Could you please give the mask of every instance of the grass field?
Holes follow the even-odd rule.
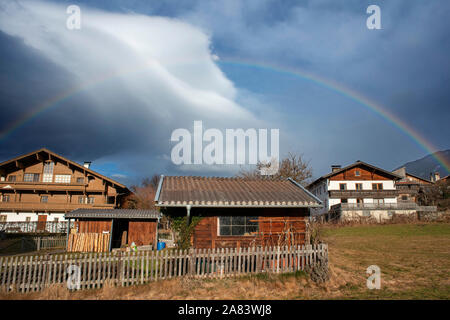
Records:
[[[1,299],[172,299],[450,299],[450,224],[446,223],[428,224],[400,224],[344,227],[338,228],[324,228],[322,232],[324,241],[329,244],[330,262],[330,280],[324,284],[314,284],[304,272],[284,275],[262,275],[220,280],[173,279],[136,287],[122,288],[106,287],[102,289],[70,293],[64,288],[51,288],[41,293],[25,294],[11,294],[0,296]],[[381,290],[369,290],[366,286],[366,270],[369,265],[378,265],[381,269]]]

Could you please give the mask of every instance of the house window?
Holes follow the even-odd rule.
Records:
[[[10,202],[10,196],[8,195],[3,195],[2,198],[2,202]]]
[[[357,198],[357,204],[363,204],[364,203],[362,198]]]
[[[226,216],[222,217],[219,217],[219,236],[249,236],[253,233],[258,232],[258,223],[256,220],[259,218],[255,216]]]
[[[5,215],[0,215],[0,222],[6,222],[7,218],[7,216]]]
[[[47,203],[48,201],[48,196],[42,196],[41,199],[41,203]]]
[[[406,195],[402,195],[401,198],[401,200],[405,201],[408,200],[408,196]]]
[[[31,222],[31,217],[26,217],[26,222]]]
[[[341,203],[348,203],[348,199],[347,198],[343,198],[342,200],[341,198]]]
[[[24,176],[23,181],[26,182],[39,182],[40,174],[34,173],[25,173]]]
[[[376,204],[381,205],[379,204],[384,204],[384,199],[373,199],[373,203]]]
[[[59,223],[59,218],[55,217],[53,221],[57,223],[58,221]]]
[[[363,190],[363,184],[361,183],[357,183],[355,184],[356,190]]]
[[[87,203],[90,204],[94,204],[95,198],[93,197],[88,197],[87,199]]]
[[[44,164],[43,181],[44,182],[53,182],[53,176],[54,162],[47,162]]]
[[[360,176],[361,175],[361,171],[357,170],[355,172],[355,176]]]
[[[79,196],[78,199],[78,203],[80,204],[84,204],[85,202],[85,197],[83,196]]]
[[[84,182],[84,177],[78,177],[76,181],[77,181],[78,184],[83,184]]]
[[[383,184],[381,183],[373,183],[372,185],[372,189],[375,190],[383,190]]]
[[[340,190],[347,190],[347,186],[346,183],[340,183],[339,186]]]
[[[8,177],[8,182],[16,182],[16,175],[11,175],[9,176]]]
[[[58,183],[70,183],[71,177],[71,175],[55,175],[55,182]]]

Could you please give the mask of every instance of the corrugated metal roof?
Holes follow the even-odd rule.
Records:
[[[157,219],[161,214],[156,210],[132,209],[77,209],[65,214],[65,218],[119,218],[146,219]]]
[[[307,191],[301,186],[290,180],[249,179],[239,178],[207,177],[183,176],[166,176],[159,180],[161,184],[159,196],[155,200],[157,206],[170,207],[183,206],[190,205],[194,206],[217,207],[316,207],[321,206],[320,200],[316,198]]]

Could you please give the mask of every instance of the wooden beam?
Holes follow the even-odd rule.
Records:
[[[24,164],[20,162],[17,160],[15,162],[16,167],[22,169],[26,168],[25,167]]]

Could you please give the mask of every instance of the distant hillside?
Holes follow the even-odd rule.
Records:
[[[406,171],[410,173],[429,180],[431,172],[439,172],[441,177],[446,176],[450,174],[436,159],[433,155],[438,155],[446,159],[447,163],[450,163],[450,149],[446,150],[437,152],[432,155],[428,155],[423,158],[413,161],[407,163],[395,169],[405,166],[406,167]]]

